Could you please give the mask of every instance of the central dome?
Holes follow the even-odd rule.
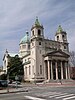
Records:
[[[29,40],[29,35],[27,31],[26,34],[21,40],[20,43],[21,44],[29,42],[30,38]]]

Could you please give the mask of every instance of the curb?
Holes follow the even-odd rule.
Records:
[[[0,94],[8,94],[13,93],[24,92],[28,92],[28,90],[21,90],[17,91],[12,91],[6,92],[8,91],[4,92],[1,92]]]

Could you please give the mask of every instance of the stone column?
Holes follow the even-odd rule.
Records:
[[[68,79],[70,79],[70,71],[68,62],[67,61],[68,69]]]
[[[63,62],[61,60],[61,79],[63,79],[63,68],[62,64]]]
[[[57,61],[55,62],[56,68],[56,80],[58,80],[58,74],[57,65]]]
[[[52,61],[51,62],[51,78],[53,81],[53,72]]]
[[[67,66],[67,62],[65,62],[65,66],[66,74],[66,79],[68,79],[68,72],[67,69],[68,71]]]
[[[50,63],[48,59],[48,80],[50,80]]]
[[[46,67],[46,62],[44,60],[44,73],[45,81],[47,78],[47,74],[46,69],[47,65]]]

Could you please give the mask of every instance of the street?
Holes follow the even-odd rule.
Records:
[[[40,86],[37,86],[33,87],[27,87],[28,88],[28,92],[24,92],[12,93],[4,94],[0,94],[0,100],[75,100],[75,87],[69,86],[71,87],[65,87],[67,86],[61,87],[54,87],[46,86],[48,87]],[[26,87],[23,87],[24,88],[26,89]]]

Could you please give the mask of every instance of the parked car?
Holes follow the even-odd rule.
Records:
[[[8,84],[7,80],[0,80],[0,87],[7,87],[8,85]]]
[[[22,83],[18,81],[13,81],[12,84],[16,84],[20,85]]]

